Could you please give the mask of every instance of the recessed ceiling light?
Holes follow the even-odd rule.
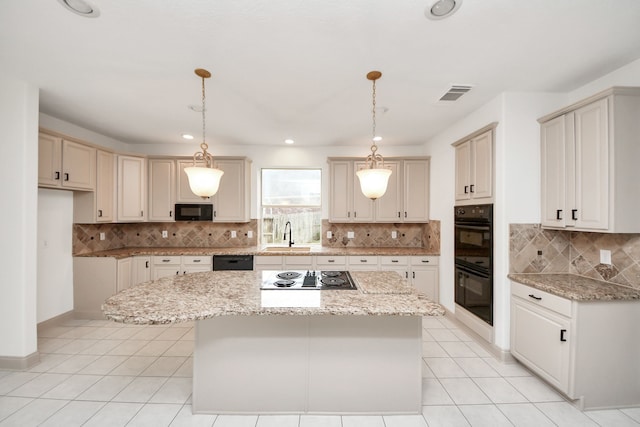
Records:
[[[432,20],[438,20],[446,18],[450,16],[456,12],[460,7],[463,0],[435,0],[437,1],[432,1],[425,11],[425,16]]]
[[[293,145],[295,141],[292,139],[285,139],[284,141],[285,143],[291,145],[292,143]]]
[[[183,133],[181,136],[183,136],[181,137],[187,140],[193,140],[194,138],[194,136],[190,134]]]
[[[89,3],[84,0],[57,0],[69,10],[81,16],[86,17],[90,17],[95,18],[99,16],[100,12],[98,8]]]

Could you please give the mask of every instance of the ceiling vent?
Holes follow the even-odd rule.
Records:
[[[471,90],[471,86],[465,85],[452,85],[450,89],[438,100],[443,101],[455,101],[459,99],[464,94]]]

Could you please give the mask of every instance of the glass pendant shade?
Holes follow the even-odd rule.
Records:
[[[221,178],[224,173],[222,170],[206,167],[191,166],[193,167],[186,167],[184,170],[187,175],[191,191],[196,195],[204,199],[207,199],[216,194],[218,190]]]
[[[369,169],[362,169],[356,172],[360,182],[361,190],[364,196],[373,200],[381,197],[385,194],[390,176],[392,172],[390,169],[382,168],[371,168]]]

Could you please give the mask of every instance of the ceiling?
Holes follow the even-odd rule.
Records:
[[[41,112],[128,143],[186,144],[180,135],[186,132],[201,138],[201,115],[187,107],[200,104],[201,81],[192,71],[201,66],[213,74],[207,82],[207,141],[211,144],[281,145],[286,137],[303,146],[368,144],[371,136],[371,82],[365,78],[368,71],[379,70],[384,74],[377,84],[377,131],[384,138],[380,145],[418,145],[504,91],[567,92],[640,57],[640,0],[465,0],[457,12],[445,20],[426,20],[424,10],[434,0],[88,0],[101,11],[98,18],[86,18],[70,12],[57,0],[1,0],[0,5],[0,72],[40,87]],[[453,83],[471,85],[473,89],[455,102],[437,101]]]

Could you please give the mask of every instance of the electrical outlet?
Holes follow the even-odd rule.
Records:
[[[249,239],[253,238],[253,232],[254,231],[250,230],[248,231],[247,232],[247,236]]]
[[[105,240],[106,237],[104,232],[100,232],[99,237],[101,241]]]
[[[167,230],[163,230],[162,233],[162,237],[164,238],[168,238],[168,232]]]
[[[355,237],[355,233],[352,231],[348,231],[347,234],[347,238],[352,239]]]
[[[332,237],[332,233],[331,231],[327,231],[326,233],[326,237],[327,239],[331,239]]]
[[[392,239],[397,239],[397,231],[392,231],[391,234]]]
[[[611,265],[611,251],[609,250],[600,250],[600,263],[602,264]]]
[[[234,230],[233,230],[229,233],[231,233],[231,238],[237,238],[237,232]]]

